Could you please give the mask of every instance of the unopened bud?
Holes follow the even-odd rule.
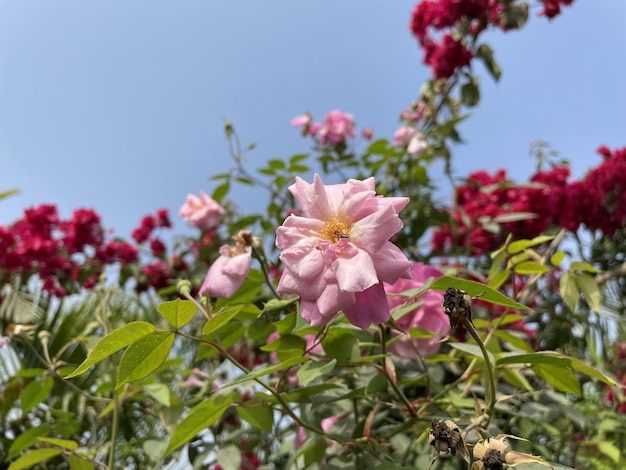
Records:
[[[234,128],[232,124],[229,120],[225,119],[224,122],[224,131],[228,139],[229,138],[230,138],[234,132]]]
[[[191,294],[191,288],[192,286],[190,281],[185,279],[180,279],[182,280],[178,280],[176,287],[178,292],[185,296],[190,296]]]

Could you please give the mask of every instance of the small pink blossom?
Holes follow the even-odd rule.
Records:
[[[423,139],[423,134],[418,130],[413,136],[409,142],[407,147],[407,151],[410,155],[417,156],[419,155],[426,149],[428,145],[424,138]]]
[[[223,207],[201,190],[199,196],[189,194],[184,205],[180,208],[179,215],[183,220],[187,220],[190,226],[198,228],[204,232],[211,232],[217,229],[219,225],[221,216],[224,212]]]
[[[370,324],[385,322],[391,317],[382,281],[393,284],[401,277],[410,278],[410,263],[405,256],[389,239],[404,226],[398,215],[410,200],[405,197],[376,197],[374,177],[362,181],[351,179],[346,184],[325,185],[316,173],[312,185],[299,178],[289,189],[301,207],[305,217],[290,215],[277,230],[276,246],[283,251],[279,257],[285,267],[278,286],[278,292],[300,295],[301,314],[305,320],[315,326],[326,324],[341,310],[350,322],[361,328],[368,328]]]
[[[426,149],[427,145],[422,133],[413,127],[409,126],[403,126],[397,129],[392,138],[392,143],[397,146],[402,147],[406,147],[409,154],[416,156],[422,153]]]
[[[414,134],[417,132],[415,128],[410,126],[402,126],[396,130],[393,135],[392,139],[392,143],[397,146],[404,147],[408,146],[409,143]]]
[[[250,231],[242,230],[233,238],[236,242],[235,246],[224,245],[219,249],[220,255],[212,264],[200,288],[200,294],[212,297],[228,298],[232,297],[239,288],[247,276],[250,270],[251,264],[252,248],[251,250],[252,239]]]
[[[294,117],[291,121],[291,126],[295,127],[299,127],[306,126],[310,125],[312,120],[311,114],[307,113],[308,114],[301,115]]]
[[[366,128],[361,131],[361,133],[362,137],[366,140],[368,140],[368,141],[372,139],[374,135],[374,129],[370,128]]]
[[[346,141],[350,137],[355,137],[356,133],[352,114],[343,113],[338,110],[331,110],[324,118],[320,127],[318,140],[320,144],[324,145],[328,144],[335,145]]]
[[[202,388],[205,384],[206,386],[206,381],[199,380],[198,378],[192,375],[187,378],[183,384],[184,387],[189,388]]]
[[[431,338],[412,338],[407,334],[401,334],[402,338],[389,345],[388,349],[399,356],[406,358],[414,358],[417,353],[424,356],[436,353],[439,349],[438,341],[446,335],[450,329],[449,319],[443,312],[441,306],[443,298],[443,293],[429,289],[416,299],[411,299],[397,295],[388,296],[388,303],[392,309],[402,305],[415,303],[416,307],[397,320],[397,325],[407,331],[410,327],[425,329],[436,334]],[[413,279],[400,279],[392,285],[384,285],[388,294],[398,294],[408,290],[421,288],[428,279],[442,277],[443,273],[435,267],[414,262],[411,270]]]

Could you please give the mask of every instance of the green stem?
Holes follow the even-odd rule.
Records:
[[[113,394],[114,405],[113,412],[113,418],[111,434],[111,448],[110,446],[108,465],[109,469],[113,469],[115,461],[115,446],[119,424],[119,401],[117,391],[114,391]]]
[[[471,321],[464,317],[459,318],[463,325],[474,339],[477,343],[483,355],[485,362],[487,371],[489,387],[489,391],[487,405],[487,423],[491,417],[496,401],[496,384],[494,371],[485,345],[476,331]]]
[[[261,266],[261,269],[267,284],[271,290],[274,296],[278,299],[280,299],[280,296],[276,290],[270,278],[269,273],[269,266],[265,257],[262,252],[252,245],[252,249],[255,256],[254,256],[259,262]]]
[[[382,354],[386,357],[383,361],[382,370],[388,382],[392,388],[404,403],[408,411],[412,418],[417,418],[417,414],[413,407],[411,403],[398,387],[394,380],[390,376],[387,366],[386,346],[385,337],[385,332],[386,328],[384,324],[380,324],[380,329],[381,333],[380,338],[381,344],[381,348]]]

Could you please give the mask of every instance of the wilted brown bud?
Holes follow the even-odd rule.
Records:
[[[481,461],[483,464],[483,470],[504,470],[506,462],[504,455],[501,452],[494,448],[488,450],[482,458]]]
[[[458,427],[452,420],[441,420],[433,419],[431,426],[431,431],[429,437],[429,444],[433,446],[439,452],[449,452],[454,455],[458,452],[469,464],[469,454],[465,446]]]
[[[450,287],[445,290],[442,306],[443,311],[450,319],[451,330],[455,332],[458,328],[460,332],[465,330],[462,325],[461,319],[465,319],[471,323],[472,319],[471,304],[474,298],[466,293],[465,291],[451,287]]]

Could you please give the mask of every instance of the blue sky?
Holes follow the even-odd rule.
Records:
[[[271,158],[283,158],[309,150],[309,144],[288,123],[293,116],[310,110],[318,120],[334,107],[354,114],[359,127],[372,126],[377,137],[389,137],[398,126],[397,115],[416,96],[429,71],[421,64],[421,53],[407,26],[415,2],[406,0],[359,2],[354,0],[306,2],[278,0],[272,2],[191,0],[174,2],[156,1],[0,0],[0,190],[18,187],[22,195],[0,202],[0,225],[14,221],[26,207],[45,202],[57,204],[65,218],[77,207],[92,207],[102,214],[104,224],[126,237],[144,214],[164,206],[176,213],[188,193],[214,189],[207,177],[232,168],[222,130],[223,118],[233,121],[244,143],[257,142],[257,147],[247,158],[253,168]],[[626,4],[623,0],[577,1],[552,22],[536,17],[537,7],[523,32],[495,32],[487,37],[505,73],[497,85],[481,72],[482,102],[460,129],[467,143],[455,149],[453,162],[459,176],[477,169],[508,168],[510,176],[521,180],[533,172],[534,161],[528,156],[529,143],[537,139],[546,140],[572,163],[575,176],[599,162],[593,151],[600,145],[626,146]],[[252,193],[231,194],[241,208],[251,207],[258,198]],[[438,167],[431,174],[446,187]],[[178,232],[186,225],[173,217]]]

